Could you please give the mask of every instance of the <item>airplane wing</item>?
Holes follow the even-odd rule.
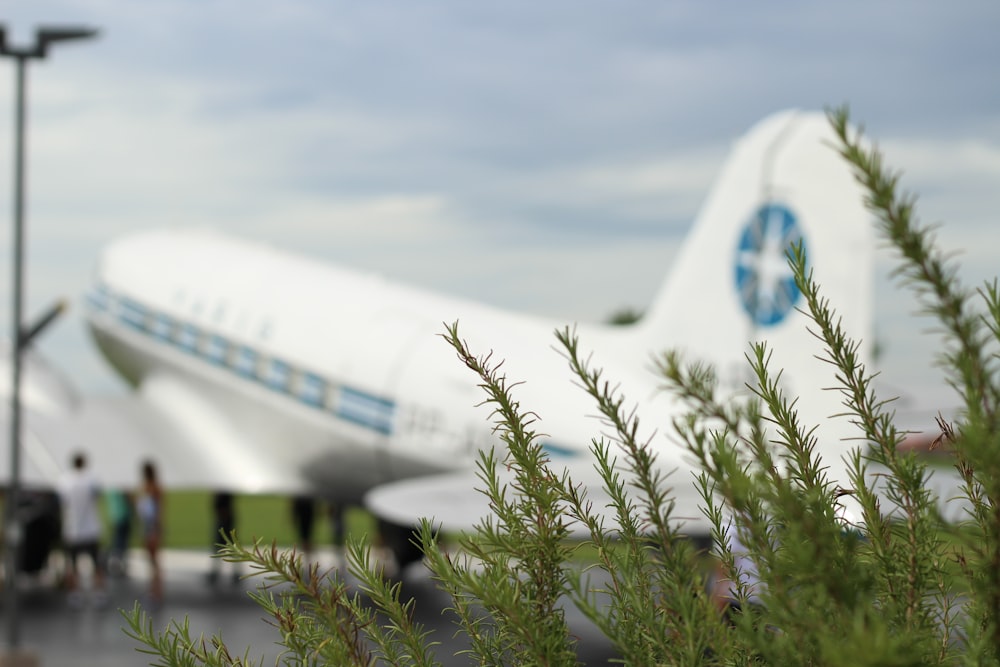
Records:
[[[196,389],[173,377],[149,377],[139,392],[130,395],[81,398],[67,378],[62,377],[37,354],[25,353],[22,382],[21,481],[26,487],[54,489],[76,452],[83,452],[101,483],[108,488],[132,488],[139,484],[141,464],[148,459],[156,463],[163,485],[169,488],[223,489],[243,493],[299,493],[312,488],[278,461],[247,455],[248,448],[242,438]],[[10,441],[10,408],[0,410],[0,442]],[[0,455],[0,478],[4,483],[11,478],[11,457]],[[9,395],[9,387],[0,387],[3,394]],[[5,364],[10,358],[0,355]]]
[[[367,493],[364,500],[365,507],[380,518],[400,526],[416,526],[424,517],[450,531],[472,533],[483,518],[491,514],[489,499],[481,490],[486,486],[473,469],[456,472],[412,478],[377,486]],[[704,535],[710,532],[710,522],[697,508],[704,502],[687,470],[677,470],[667,480],[677,508],[672,520],[682,533],[690,535]],[[615,511],[611,504],[611,500],[598,474],[588,462],[566,466],[574,483],[585,487],[586,497],[591,504],[593,514],[602,517],[605,527],[612,528],[617,525]],[[574,521],[570,527],[571,535],[580,538],[589,536],[586,526]],[[514,480],[512,472],[501,467],[498,472],[501,482],[510,487]]]

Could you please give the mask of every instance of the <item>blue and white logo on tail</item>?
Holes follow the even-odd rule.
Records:
[[[783,321],[794,308],[802,295],[795,282],[787,257],[789,250],[801,242],[805,251],[804,238],[794,213],[785,205],[773,202],[762,205],[745,225],[739,238],[735,262],[735,278],[737,290],[741,304],[755,325],[767,327],[776,325]]]

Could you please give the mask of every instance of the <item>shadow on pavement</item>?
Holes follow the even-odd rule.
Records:
[[[145,564],[138,551],[129,556],[129,578],[109,579],[109,598],[106,604],[97,605],[93,596],[86,596],[83,605],[73,609],[64,592],[49,585],[24,583],[20,599],[20,624],[21,646],[37,656],[42,667],[106,667],[149,665],[154,657],[137,652],[141,645],[124,634],[125,621],[120,612],[144,601],[147,584]],[[227,568],[216,585],[208,585],[207,576],[211,562],[207,552],[169,551],[164,554],[165,600],[158,608],[142,605],[149,611],[156,630],[163,630],[172,620],[181,621],[187,617],[192,635],[207,638],[219,632],[233,654],[242,656],[247,649],[255,664],[274,665],[283,648],[276,644],[279,634],[269,623],[264,612],[247,594],[258,586],[258,578],[245,579],[234,584]],[[447,610],[451,603],[447,595],[435,587],[428,574],[420,565],[413,565],[402,575],[403,595],[415,597],[417,621],[434,632],[434,639],[441,644],[434,649],[437,658],[445,666],[470,664],[469,657],[455,654],[467,647],[464,638],[455,636],[454,617]],[[611,645],[588,620],[568,604],[566,613],[571,630],[579,642],[579,658],[585,665],[601,665],[616,657]],[[332,552],[316,556],[322,566],[330,567],[337,562]]]

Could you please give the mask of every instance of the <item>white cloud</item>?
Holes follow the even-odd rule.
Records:
[[[904,139],[894,138],[879,143],[887,161],[901,172],[900,186],[903,190],[917,195],[916,214],[922,223],[936,226],[935,235],[944,251],[955,256],[962,266],[960,274],[967,282],[974,283],[997,275],[999,268],[995,247],[1000,238],[1000,228],[997,224],[998,201],[994,184],[1000,182],[1000,135],[970,138],[966,136],[948,140],[931,138]]]
[[[645,306],[735,138],[761,116],[784,106],[816,107],[847,100],[918,193],[923,218],[947,222],[939,234],[946,247],[960,249],[970,275],[993,275],[995,190],[1000,174],[1000,92],[989,86],[1000,51],[992,29],[1000,12],[990,3],[969,3],[960,11],[940,3],[850,3],[833,7],[767,2],[723,11],[703,3],[579,2],[476,4],[463,3],[213,2],[91,0],[16,4],[8,20],[22,32],[41,19],[102,27],[100,40],[63,49],[30,70],[29,299],[37,309],[53,294],[78,293],[103,242],[128,230],[167,225],[205,225],[268,240],[395,278],[503,305],[573,319],[600,319],[621,305]],[[56,335],[45,348],[89,383],[94,372],[78,325]],[[0,211],[9,210],[10,161],[1,158],[9,139],[12,80],[9,66],[0,67]],[[900,350],[930,349],[910,329],[903,301],[891,301],[878,315]],[[10,240],[0,233],[0,272],[5,270]],[[5,328],[8,294],[0,293],[0,326]]]

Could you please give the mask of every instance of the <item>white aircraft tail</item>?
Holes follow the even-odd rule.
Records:
[[[713,362],[725,388],[738,389],[747,381],[749,371],[745,357],[751,341],[766,340],[774,352],[773,369],[784,369],[785,386],[793,399],[801,391],[799,408],[802,415],[816,423],[841,410],[839,394],[818,389],[833,386],[833,368],[814,359],[823,350],[819,341],[807,330],[808,318],[796,309],[804,307],[804,299],[794,283],[786,258],[787,248],[801,241],[814,274],[850,337],[863,339],[863,359],[868,362],[873,328],[873,281],[874,247],[872,222],[863,204],[862,193],[845,160],[837,153],[834,133],[827,118],[822,113],[789,111],[769,116],[737,142],[656,300],[636,329],[646,350],[681,349],[687,358]]]
[[[835,386],[833,367],[815,358],[823,352],[821,343],[806,329],[810,319],[795,308],[805,306],[795,285],[785,255],[790,244],[801,241],[825,295],[841,317],[849,336],[869,339],[872,329],[873,229],[863,205],[861,190],[834,146],[834,134],[825,116],[815,113],[785,112],[766,118],[737,143],[653,305],[635,327],[600,329],[611,333],[606,341],[626,363],[607,376],[620,381],[613,372],[636,365],[637,356],[678,348],[688,360],[710,361],[718,371],[724,390],[740,391],[751,378],[746,356],[752,341],[766,340],[772,351],[772,370],[784,369],[781,383],[789,399],[795,399],[802,425],[817,426],[818,450],[831,482],[844,484],[844,438],[858,435],[848,420],[827,418],[843,411],[840,394],[823,388]],[[433,516],[453,528],[469,529],[490,510],[484,501],[469,498],[468,489],[476,486],[469,472],[385,485],[368,494],[366,503],[379,515],[401,523],[419,516]],[[684,517],[685,531],[708,533],[694,484],[683,484],[686,474],[672,477],[675,517]],[[661,395],[634,395],[623,382],[624,397],[648,407],[642,414],[644,424],[663,427],[667,420],[655,416],[676,416],[676,409]],[[602,493],[588,458],[568,461],[575,481],[584,480],[596,512],[611,505],[601,501]],[[681,458],[667,435],[661,461],[672,470]],[[595,363],[614,357],[597,355]],[[588,344],[586,332],[580,342]]]

